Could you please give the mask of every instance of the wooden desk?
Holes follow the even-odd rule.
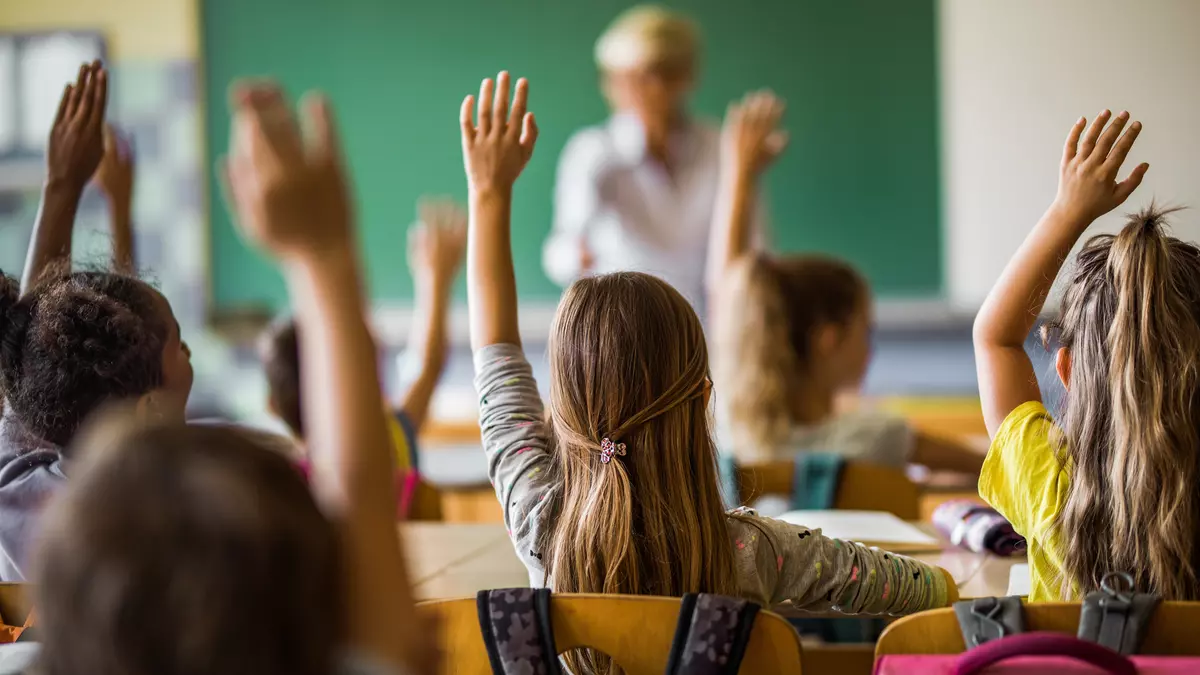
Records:
[[[417,600],[471,596],[483,589],[528,586],[528,573],[518,558],[503,526],[498,524],[429,524],[412,523],[401,525]],[[958,581],[960,596],[967,598],[1006,595],[1011,565],[1025,562],[1025,558],[999,558],[972,553],[948,545],[940,552],[912,555],[916,559],[945,568]]]

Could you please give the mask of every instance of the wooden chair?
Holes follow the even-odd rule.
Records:
[[[551,602],[554,637],[559,654],[582,647],[598,649],[614,658],[629,675],[661,675],[665,670],[680,608],[680,598],[591,594],[554,595]],[[418,612],[438,622],[443,659],[441,672],[446,675],[489,675],[492,671],[480,629],[476,599],[472,597],[428,602],[418,604]],[[740,673],[801,674],[801,647],[798,635],[788,622],[780,616],[764,611],[757,616]]]
[[[923,612],[899,619],[887,626],[876,646],[876,657],[901,654],[956,654],[965,651],[966,647],[952,607]],[[1195,637],[1200,630],[1200,602],[1163,602],[1157,609],[1148,628],[1140,653],[1151,655],[1200,655],[1200,641]],[[1078,630],[1081,608],[1080,603],[1024,603],[1025,626],[1027,631],[1044,631],[1076,635]]]
[[[835,509],[879,511],[889,512],[904,520],[913,521],[920,518],[921,490],[902,470],[865,462],[847,461],[843,466],[837,488],[834,504]],[[751,503],[762,495],[773,494],[790,495],[793,487],[794,464],[790,459],[738,465],[737,478],[741,503]]]
[[[17,626],[23,625],[30,611],[30,605],[32,601],[32,584],[9,582],[0,584],[0,618],[5,624]]]

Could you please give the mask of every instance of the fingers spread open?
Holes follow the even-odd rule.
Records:
[[[1078,151],[1078,144],[1086,124],[1086,117],[1080,117],[1071,129],[1064,146],[1063,155],[1063,163],[1064,165],[1075,157]]]
[[[491,78],[485,78],[481,83],[479,95],[479,108],[477,126],[477,133],[485,136],[489,134],[492,126],[492,113],[494,100],[495,87]]]
[[[1148,163],[1142,163],[1136,167],[1126,179],[1117,184],[1114,195],[1117,200],[1118,204],[1125,201],[1137,188],[1141,183],[1149,167]]]
[[[1127,157],[1128,154],[1141,131],[1142,127],[1140,122],[1134,121],[1115,144],[1106,161],[1112,171],[1115,174]]]
[[[528,91],[528,81],[524,78],[519,78],[517,81],[512,107],[508,117],[507,125],[507,132],[511,135],[519,137],[522,132],[523,122],[527,109]]]
[[[503,71],[498,74],[493,112],[492,129],[498,134],[504,134],[506,130],[506,121],[508,117],[510,82],[509,72]]]
[[[1111,115],[1110,111],[1106,109],[1099,113],[1085,133],[1080,146],[1078,154],[1083,159],[1089,158],[1104,127]]]
[[[462,137],[465,144],[469,145],[473,143],[475,139],[476,130],[473,122],[474,104],[474,95],[467,95],[462,102],[460,109],[460,124]]]
[[[1092,154],[1092,158],[1098,162],[1104,162],[1113,146],[1129,119],[1129,114],[1123,110],[1115,118],[1112,122],[1103,132],[1097,141],[1096,147]]]

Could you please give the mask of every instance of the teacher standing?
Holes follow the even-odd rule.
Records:
[[[659,276],[679,290],[702,315],[705,302],[709,239],[720,172],[720,132],[717,126],[692,118],[685,108],[695,83],[700,44],[695,24],[685,16],[655,5],[632,8],[618,17],[597,42],[595,52],[604,97],[613,113],[606,123],[577,131],[568,141],[558,163],[553,229],[542,254],[547,276],[564,287],[582,275],[620,271],[641,271]]]

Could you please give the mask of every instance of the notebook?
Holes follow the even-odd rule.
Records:
[[[942,550],[943,544],[934,536],[890,513],[885,512],[842,510],[803,510],[784,513],[779,519],[789,523],[822,530],[824,536],[857,542],[870,546],[875,546],[899,553],[935,552]]]

